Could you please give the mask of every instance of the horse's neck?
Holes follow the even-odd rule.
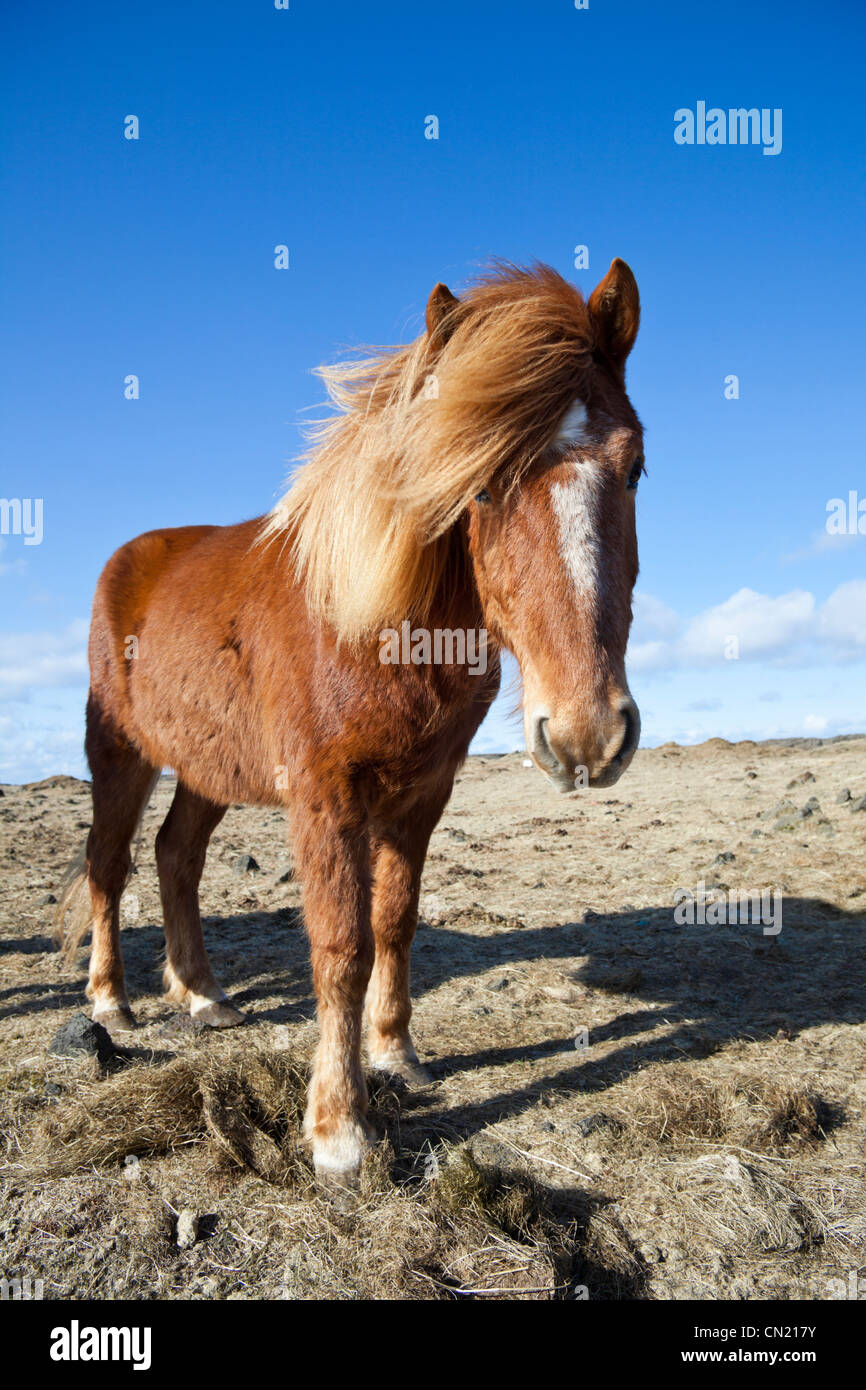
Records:
[[[466,525],[461,521],[455,525],[442,542],[447,548],[441,576],[431,608],[429,626],[444,628],[461,628],[465,631],[478,630],[483,627],[483,612],[476,584],[470,555]]]

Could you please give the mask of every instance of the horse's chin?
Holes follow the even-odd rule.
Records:
[[[589,780],[590,788],[602,789],[611,787],[616,784],[629,764],[630,759],[623,762],[614,761],[606,767],[598,774]]]
[[[588,789],[606,789],[616,784],[631,762],[630,757],[622,761],[614,760],[601,771],[585,781],[576,779],[575,775],[570,775],[562,765],[550,769],[534,759],[536,766],[561,795],[573,795]]]

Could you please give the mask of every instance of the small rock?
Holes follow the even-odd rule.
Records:
[[[199,1223],[199,1218],[194,1209],[187,1207],[180,1212],[177,1221],[176,1241],[179,1249],[189,1249],[195,1244],[198,1237]]]
[[[657,1247],[647,1243],[643,1243],[637,1246],[638,1254],[645,1264],[653,1264],[658,1263],[663,1260],[663,1255],[661,1250]]]
[[[835,804],[839,805],[843,805],[852,800],[852,796],[849,788],[845,787],[838,793],[835,799]]]
[[[285,871],[276,877],[275,882],[276,885],[280,885],[289,883],[293,881],[295,877],[294,868],[290,868]]]
[[[726,851],[718,853],[712,862],[715,865],[729,863],[734,861],[736,857],[733,852]]]
[[[140,1180],[142,1172],[140,1160],[136,1154],[131,1154],[124,1157],[123,1174],[124,1179],[128,1182],[136,1182]]]
[[[260,871],[260,866],[253,856],[247,853],[242,853],[237,856],[233,862],[232,867],[234,873],[239,876],[246,874]]]
[[[68,1057],[82,1054],[96,1057],[102,1067],[106,1066],[123,1053],[115,1047],[108,1032],[101,1024],[90,1019],[84,1013],[79,1013],[58,1029],[49,1047],[49,1052],[55,1055]]]
[[[207,1031],[207,1025],[203,1020],[192,1017],[188,1012],[178,1012],[165,1021],[157,1030],[158,1036],[166,1038],[175,1038],[187,1035],[196,1036]]]
[[[773,823],[773,831],[791,831],[801,828],[804,817],[803,812],[794,810],[786,813]]]
[[[555,1124],[550,1121],[542,1121],[539,1126],[539,1131],[547,1133],[551,1133],[555,1132],[556,1128]]]
[[[39,906],[47,906],[58,903],[55,895],[49,892],[40,899]]]
[[[817,780],[811,771],[805,771],[794,778],[787,784],[787,789],[792,789],[796,787]]]
[[[611,1119],[605,1112],[597,1112],[587,1116],[583,1117],[575,1122],[574,1127],[583,1138],[599,1130],[611,1126]]]
[[[808,816],[820,810],[820,804],[816,797],[812,796],[807,800],[802,809],[803,815]]]
[[[486,989],[491,992],[496,992],[501,991],[509,987],[509,981],[507,977],[503,977],[490,982],[486,985]]]
[[[852,802],[850,808],[851,812],[866,811],[866,796],[864,796]]]

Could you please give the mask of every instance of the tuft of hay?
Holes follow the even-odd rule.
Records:
[[[76,1076],[75,1093],[48,1108],[41,1103],[6,1170],[50,1184],[64,1201],[129,1156],[185,1155],[171,1171],[187,1205],[216,1188],[237,1211],[234,1225],[222,1224],[217,1268],[240,1269],[269,1250],[285,1261],[280,1297],[351,1297],[409,1299],[558,1299],[571,1297],[576,1283],[586,1283],[594,1296],[628,1296],[638,1286],[639,1270],[621,1229],[610,1215],[574,1193],[554,1195],[523,1171],[480,1160],[468,1146],[441,1150],[435,1176],[393,1181],[394,1152],[387,1141],[376,1146],[365,1160],[356,1201],[345,1207],[327,1200],[315,1185],[300,1139],[308,1078],[308,1062],[286,1054],[258,1049],[211,1052],[199,1046],[163,1065],[137,1064],[104,1079]],[[146,1240],[149,1253],[140,1277],[151,1281],[154,1261],[168,1287],[177,1287],[163,1203],[150,1183],[128,1183],[117,1174],[114,1184],[102,1189],[127,1238]],[[370,1077],[371,1111],[387,1123],[394,1117],[399,1097],[386,1083]],[[255,1187],[257,1178],[285,1190],[278,1199]],[[255,1231],[238,1252],[233,1230],[249,1231]],[[221,1185],[232,1172],[241,1184],[232,1198],[236,1183]],[[77,1174],[74,1186],[60,1186],[58,1180]]]
[[[810,1248],[824,1239],[828,1228],[826,1218],[816,1204],[795,1192],[762,1164],[745,1162],[732,1153],[706,1155],[692,1162],[677,1165],[674,1174],[674,1190],[680,1194],[688,1229],[693,1232],[701,1230],[721,1248],[742,1254],[761,1252],[795,1252]]]
[[[300,1137],[309,1076],[308,1063],[283,1053],[259,1049],[214,1056],[201,1049],[157,1067],[142,1063],[106,1079],[77,1077],[75,1094],[42,1116],[23,1142],[19,1165],[35,1177],[59,1177],[89,1166],[103,1167],[132,1155],[158,1155],[208,1136],[234,1166],[249,1169],[267,1182],[283,1184],[307,1180],[309,1172]],[[370,1081],[371,1108],[382,1116],[394,1109],[395,1096],[378,1077]]]
[[[451,1151],[437,1178],[430,1185],[430,1202],[435,1218],[446,1223],[463,1244],[474,1228],[481,1249],[499,1248],[508,1258],[488,1264],[474,1276],[471,1296],[533,1297],[568,1298],[579,1285],[589,1289],[591,1297],[621,1298],[639,1295],[644,1276],[629,1239],[615,1216],[606,1210],[606,1203],[575,1192],[555,1195],[522,1170],[507,1170],[478,1159],[469,1145]],[[464,1281],[457,1294],[467,1297],[465,1256],[450,1263],[451,1274],[462,1274]]]
[[[693,1074],[685,1069],[668,1068],[663,1076],[652,1075],[638,1091],[628,1111],[622,1110],[620,1118],[627,1127],[659,1143],[681,1144],[690,1141],[734,1142],[756,1150],[780,1151],[794,1144],[818,1144],[825,1136],[824,1127],[831,1107],[808,1087],[782,1079],[747,1076],[721,1080]]]
[[[501,1169],[479,1163],[470,1146],[454,1150],[432,1185],[432,1203],[441,1211],[452,1215],[470,1212],[516,1239],[531,1239],[534,1231],[545,1224],[546,1215],[540,1189],[528,1175],[512,1174],[506,1179]]]
[[[75,1094],[53,1106],[22,1139],[21,1166],[34,1177],[55,1177],[67,1175],[87,1166],[102,1167],[130,1155],[162,1154],[199,1136],[203,1131],[203,1102],[199,1068],[185,1056],[156,1069],[146,1065],[135,1066],[105,1079],[77,1077]]]

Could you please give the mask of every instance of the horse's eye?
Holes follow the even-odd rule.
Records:
[[[477,494],[476,494],[474,499],[476,503],[486,503],[491,501],[491,495],[487,489],[483,489]]]
[[[645,462],[643,458],[635,460],[628,479],[627,486],[627,490],[637,490],[640,477],[645,471]]]

